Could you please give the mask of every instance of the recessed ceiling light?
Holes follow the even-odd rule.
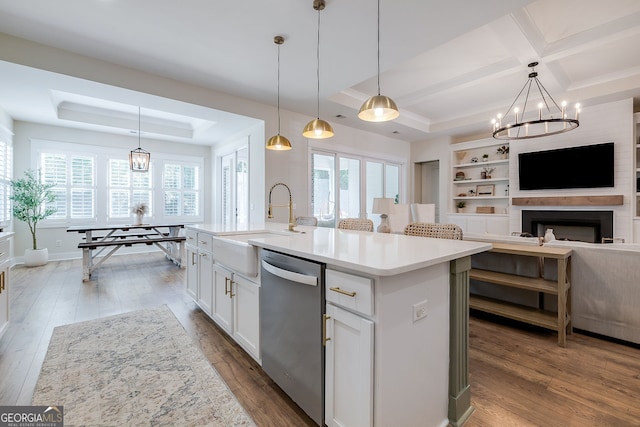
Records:
[[[341,119],[346,118],[346,116],[341,114],[338,114],[334,117]]]

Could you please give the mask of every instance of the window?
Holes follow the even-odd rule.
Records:
[[[95,157],[59,152],[42,152],[40,156],[39,167],[41,174],[41,179],[46,183],[54,184],[53,191],[57,194],[57,199],[54,203],[57,210],[50,218],[54,220],[79,219],[92,219],[95,215]]]
[[[198,216],[199,212],[199,167],[192,165],[176,163],[165,163],[162,181],[163,183],[163,215],[166,217],[191,217]]]
[[[10,182],[12,178],[12,146],[0,139],[0,226],[4,226],[8,225],[12,218],[11,207],[9,197],[11,189]]]
[[[39,140],[32,140],[32,157],[38,161],[31,168],[41,170],[43,180],[55,184],[54,190],[59,196],[56,202],[57,212],[41,224],[46,227],[88,222],[107,223],[126,223],[133,219],[132,206],[143,201],[149,206],[148,217],[159,223],[170,221],[200,221],[204,218],[201,210],[202,190],[201,186],[204,158],[155,153],[148,172],[130,172],[127,151],[105,147]]]
[[[126,219],[131,217],[131,208],[138,203],[146,203],[149,209],[146,215],[149,217],[153,217],[152,189],[151,185],[152,167],[151,163],[148,172],[131,172],[129,162],[123,159],[109,159],[108,204],[109,218],[115,219],[117,218]]]
[[[313,215],[318,219],[318,226],[335,227],[337,219],[352,217],[369,217],[376,223],[380,218],[371,214],[374,197],[387,197],[394,198],[398,204],[400,200],[400,182],[401,165],[379,160],[370,160],[351,155],[343,155],[336,153],[312,152],[311,157],[311,202]],[[336,176],[335,170],[339,170],[339,177]]]
[[[221,213],[222,224],[226,227],[235,226],[246,226],[249,222],[249,153],[248,147],[244,146],[234,151],[225,155],[220,158],[221,170]]]

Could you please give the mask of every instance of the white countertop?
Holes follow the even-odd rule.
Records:
[[[279,234],[247,240],[250,244],[260,247],[373,275],[389,276],[411,271],[471,255],[491,249],[491,243],[428,238],[371,232],[354,231],[320,227],[296,226],[297,233],[288,233],[286,224],[270,222],[243,227],[235,230],[213,224],[187,225],[185,227],[214,234],[219,238],[227,234],[270,231]]]

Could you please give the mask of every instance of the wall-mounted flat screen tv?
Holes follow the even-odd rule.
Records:
[[[543,151],[519,153],[519,186],[521,190],[589,188],[614,187],[614,142]]]

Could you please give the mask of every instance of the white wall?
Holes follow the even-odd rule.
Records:
[[[612,210],[614,214],[614,237],[623,238],[628,242],[633,241],[634,175],[633,167],[634,146],[633,133],[634,129],[633,106],[633,99],[619,101],[583,107],[580,119],[580,126],[575,130],[560,135],[516,141],[511,141],[509,170],[510,182],[510,197],[517,197],[596,195],[609,195],[620,194],[624,195],[624,206],[556,207],[563,210]],[[615,188],[522,191],[518,191],[518,153],[593,144],[606,142],[615,142]],[[430,140],[413,143],[411,149],[411,162],[415,163],[436,160],[440,160],[440,218],[446,218],[451,195],[450,178],[452,140],[448,138],[435,138]],[[509,217],[509,232],[522,230],[521,217],[522,206],[510,206]],[[543,207],[527,207],[527,209],[543,209]],[[566,166],[577,168],[579,164]],[[541,174],[545,167],[541,164]],[[413,182],[420,177],[412,177]]]
[[[510,196],[515,197],[598,195],[624,195],[624,206],[581,206],[573,207],[563,206],[556,208],[561,210],[610,210],[614,212],[614,238],[624,238],[627,243],[633,241],[632,224],[634,201],[634,189],[633,156],[634,152],[633,139],[633,99],[586,107],[581,112],[580,125],[577,129],[563,134],[548,137],[510,142]],[[518,182],[518,153],[523,152],[537,151],[601,143],[614,142],[615,188],[575,189],[520,191]],[[553,207],[532,207],[512,206],[510,210],[510,231],[522,231],[521,216],[522,210],[538,209],[542,210],[557,209]],[[580,168],[578,163],[566,166],[569,168]],[[544,165],[541,165],[541,173],[544,173]]]
[[[439,161],[439,184],[440,190],[439,195],[438,212],[436,216],[441,220],[447,217],[447,209],[450,204],[449,200],[451,196],[449,186],[451,164],[450,147],[452,140],[450,137],[439,137],[428,141],[414,142],[411,146],[411,158],[412,166],[417,163],[433,161]],[[420,176],[411,176],[411,182],[415,185],[421,178]],[[411,167],[413,173],[416,168]],[[411,194],[416,194],[412,189]],[[411,200],[412,204],[416,200]]]

